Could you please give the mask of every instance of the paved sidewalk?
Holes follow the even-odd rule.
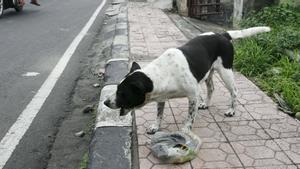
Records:
[[[218,75],[214,76],[215,91],[214,92],[211,105],[208,110],[201,110],[194,123],[193,130],[203,141],[198,157],[192,161],[181,165],[164,164],[156,159],[150,152],[148,146],[151,136],[146,134],[146,128],[153,123],[156,117],[156,103],[149,104],[140,110],[136,110],[136,118],[138,138],[140,169],[189,169],[212,168],[243,168],[252,169],[257,168],[292,169],[300,168],[300,122],[277,110],[276,105],[272,100],[250,81],[239,73],[235,73],[236,84],[239,91],[237,111],[235,117],[225,117],[223,114],[228,107],[229,101],[229,93],[224,86]],[[129,30],[130,54],[133,59],[144,65],[158,56],[168,48],[173,47],[177,47],[188,40],[173,23],[168,16],[158,9],[153,9],[145,3],[137,2],[130,2],[128,8]],[[162,130],[169,131],[175,131],[180,129],[187,115],[187,99],[171,99],[166,105],[162,126]]]

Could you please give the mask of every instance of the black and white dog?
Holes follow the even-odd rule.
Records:
[[[121,108],[120,115],[125,115],[132,109],[141,107],[147,103],[154,101],[158,102],[157,107],[157,119],[155,124],[148,128],[147,133],[154,133],[159,129],[162,118],[165,101],[172,98],[187,97],[189,103],[188,116],[183,129],[191,130],[194,119],[198,109],[206,109],[210,102],[214,88],[212,77],[214,71],[217,71],[224,82],[226,87],[230,92],[231,96],[230,109],[225,112],[225,116],[233,116],[235,113],[235,106],[237,91],[235,86],[232,68],[233,64],[234,54],[233,46],[230,40],[251,36],[256,34],[270,31],[270,27],[254,27],[249,29],[229,31],[222,34],[218,34],[211,32],[204,33],[186,43],[186,44],[178,48],[172,48],[167,50],[160,56],[147,65],[145,68],[141,69],[139,65],[134,62],[129,73],[120,83],[117,87],[117,92],[107,99],[104,104],[112,109]],[[206,101],[203,103],[200,93],[201,88],[199,84],[205,82],[207,86],[207,94]]]

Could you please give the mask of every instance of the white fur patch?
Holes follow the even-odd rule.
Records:
[[[171,98],[181,97],[185,97],[190,95],[194,90],[193,86],[198,84],[196,79],[191,72],[187,61],[184,55],[180,49],[172,48],[165,51],[161,56],[154,60],[150,63],[144,68],[138,71],[145,73],[153,82],[154,89],[150,94],[150,101],[164,101]]]
[[[213,32],[206,32],[199,35],[199,36],[212,35],[216,34]]]
[[[230,35],[232,39],[236,39],[243,38],[255,35],[259,33],[267,32],[271,31],[271,28],[269,27],[263,26],[265,27],[254,27],[246,29],[240,30],[236,30],[228,31],[226,32]]]

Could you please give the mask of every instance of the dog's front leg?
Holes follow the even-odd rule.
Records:
[[[159,130],[163,116],[164,106],[165,108],[165,102],[158,102],[157,105],[157,117],[155,123],[153,124],[148,128],[147,129],[147,134],[153,134]]]
[[[204,100],[201,95],[202,93],[203,95],[203,91],[201,87],[199,87],[199,92],[200,90],[199,94],[199,98],[200,100],[198,109],[207,109],[208,107],[207,102],[204,102]]]
[[[183,128],[182,129],[183,131],[188,132],[192,129],[192,126],[194,122],[195,118],[195,116],[196,116],[198,112],[198,108],[200,103],[200,99],[196,97],[192,97],[194,98],[188,98],[189,102],[188,117],[185,123]]]

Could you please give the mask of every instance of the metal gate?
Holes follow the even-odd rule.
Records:
[[[207,16],[212,15],[219,15],[223,13],[223,9],[221,4],[220,1],[221,0],[189,0],[188,2],[189,12],[189,16],[192,17],[203,19],[204,18]]]

